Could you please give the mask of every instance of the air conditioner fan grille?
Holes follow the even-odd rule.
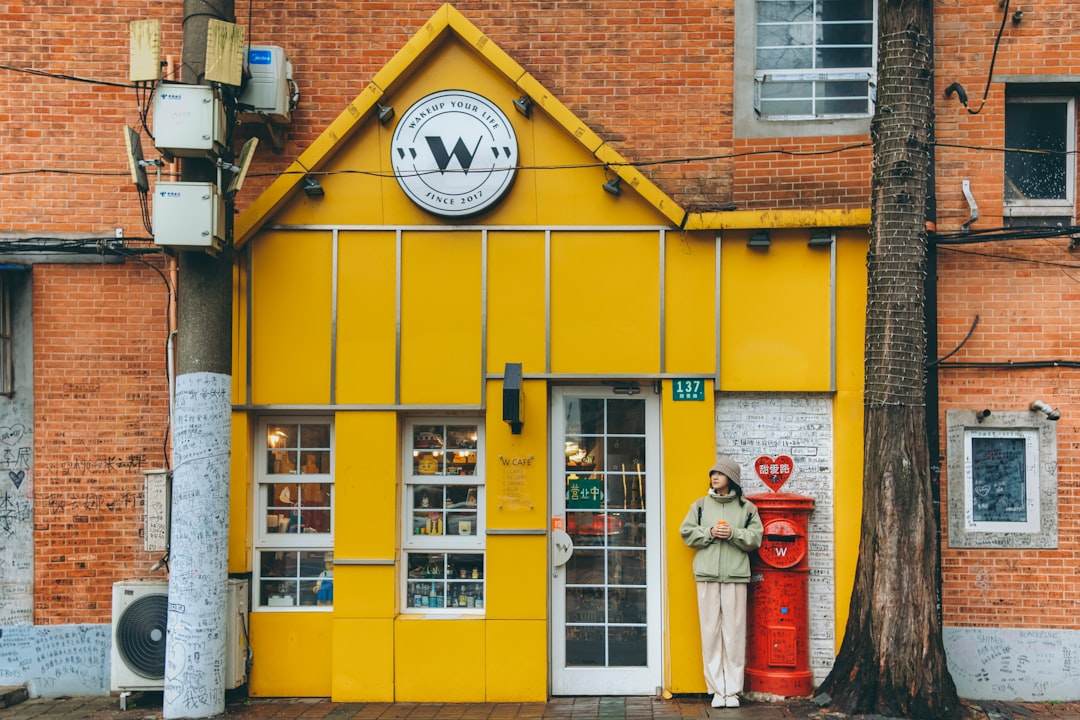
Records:
[[[164,678],[167,616],[167,594],[154,594],[144,596],[135,600],[123,610],[115,628],[115,640],[119,652],[126,666],[141,677],[149,679],[160,679]]]

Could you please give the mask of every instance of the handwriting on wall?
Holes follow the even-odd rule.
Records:
[[[16,626],[0,627],[0,685],[27,685],[32,696],[100,695],[109,693],[109,658],[111,643],[111,627],[107,625],[58,625],[54,626]]]
[[[523,457],[512,456],[508,457],[500,455],[499,458],[502,471],[502,486],[499,493],[499,509],[532,509],[533,505],[529,491],[527,480],[528,478],[527,469],[532,466],[535,459],[533,456]]]
[[[1080,631],[1062,630],[1031,630],[1000,628],[966,628],[944,627],[943,636],[949,668],[961,697],[978,700],[1023,700],[1027,701],[1080,700]]]
[[[30,412],[20,405],[5,403],[0,410],[0,569],[0,625],[27,625],[33,623],[33,578],[34,484],[32,419]]]
[[[169,597],[163,706],[167,717],[203,717],[222,712],[224,705],[223,666],[225,655],[225,628],[229,518],[229,444],[231,437],[231,376],[211,373],[189,373],[177,377],[175,396],[175,420],[173,440],[173,482]]]

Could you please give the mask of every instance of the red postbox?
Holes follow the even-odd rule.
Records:
[[[752,576],[748,591],[746,681],[746,690],[785,697],[807,696],[813,692],[813,678],[809,663],[809,611],[808,518],[814,507],[814,498],[776,491],[747,497],[758,507],[764,530],[762,545],[751,557]],[[759,466],[758,471],[770,488],[781,486],[764,475]]]

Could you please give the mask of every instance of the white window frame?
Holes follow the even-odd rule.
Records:
[[[333,606],[296,603],[292,605],[263,604],[263,584],[280,583],[281,580],[262,580],[262,557],[264,553],[298,553],[332,555],[334,549],[335,505],[335,428],[332,416],[267,416],[259,419],[254,445],[255,466],[253,540],[253,611],[331,611]],[[266,489],[269,484],[328,484],[330,489],[329,506],[329,532],[279,532],[269,526],[270,513],[281,514],[283,505],[268,502]],[[297,454],[293,469],[287,472],[271,472],[268,466],[271,454],[269,428],[278,425],[329,425],[328,447],[312,447],[305,444],[302,438],[296,447]],[[302,472],[305,450],[316,452],[328,451],[328,467],[325,472]],[[305,581],[301,589],[311,584],[310,578]]]
[[[486,470],[483,416],[412,417],[403,425],[402,492],[402,543],[400,585],[401,601],[399,605],[402,613],[439,616],[454,615],[484,615],[487,590],[486,515]],[[415,489],[422,486],[436,486],[450,488],[475,487],[475,523],[467,535],[451,533],[448,519],[437,534],[417,534],[414,511]],[[476,431],[474,473],[466,475],[446,474],[442,468],[434,474],[419,474],[415,457],[432,452],[434,448],[414,447],[415,430],[421,426],[474,427]],[[410,555],[443,556],[443,570],[450,555],[479,556],[479,577],[437,577],[425,580],[436,585],[441,595],[442,604],[437,606],[416,606],[416,578],[410,578]],[[448,606],[451,589],[464,586],[479,587],[480,607]],[[435,514],[447,517],[453,511],[449,508],[438,508],[444,512]],[[444,448],[443,453],[454,452]],[[443,440],[449,440],[444,433]]]
[[[1065,198],[1038,199],[1016,198],[1003,197],[1006,214],[1011,217],[1073,217],[1075,213],[1076,185],[1076,106],[1075,97],[1063,95],[1033,95],[1027,96],[1008,97],[1005,105],[1033,103],[1066,104]],[[1004,169],[1005,158],[1003,156],[1003,180],[1008,179]]]
[[[753,105],[755,113],[759,120],[771,122],[783,121],[865,119],[872,116],[876,99],[876,66],[878,57],[877,38],[877,1],[871,3],[872,16],[871,67],[764,69],[757,68],[757,53],[760,48],[757,39],[759,0],[753,0],[754,29],[754,90]],[[811,84],[811,94],[807,101],[813,108],[828,98],[817,95],[817,82],[865,80],[867,84],[866,111],[853,113],[835,113],[815,112],[800,114],[763,114],[761,110],[761,98],[763,87],[771,83],[796,83],[803,82]],[[813,42],[808,46],[812,54],[817,46],[817,28],[821,25],[843,24],[849,21],[818,21],[816,9],[819,0],[805,0],[811,3],[814,10],[814,20],[803,24],[812,26]]]
[[[1037,533],[1041,531],[1040,520],[1039,435],[1035,428],[966,428],[964,434],[964,516],[965,530],[969,532],[1002,533]],[[1025,511],[1026,521],[992,521],[975,519],[976,498],[975,494],[973,440],[988,439],[1022,440],[1024,444],[1024,466],[1023,471]]]

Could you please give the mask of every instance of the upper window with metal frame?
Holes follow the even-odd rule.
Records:
[[[869,117],[873,111],[876,77],[876,3],[872,0],[756,0],[755,111],[760,118],[770,120],[789,120]]]
[[[1014,216],[1057,216],[1072,218],[1075,207],[1075,163],[1076,138],[1075,98],[1070,96],[1008,96],[1005,105],[1004,202],[1007,214]]]

